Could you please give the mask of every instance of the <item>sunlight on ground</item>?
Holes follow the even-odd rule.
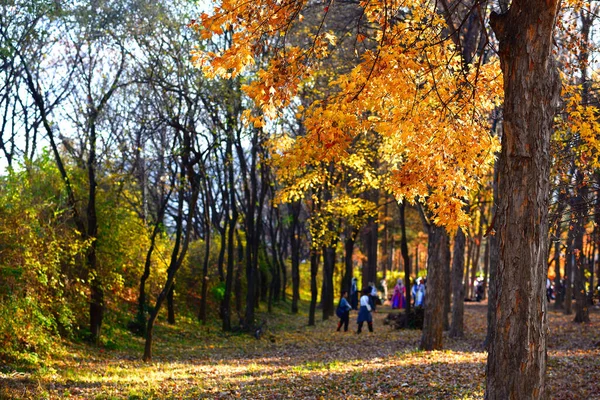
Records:
[[[246,399],[373,399],[481,399],[484,395],[486,354],[481,345],[485,336],[485,304],[468,304],[466,308],[466,330],[464,339],[444,339],[447,350],[430,352],[417,351],[421,331],[397,331],[382,323],[389,309],[375,314],[375,333],[355,334],[356,325],[351,323],[350,332],[335,332],[337,319],[321,322],[314,327],[303,326],[304,316],[287,316],[294,327],[291,331],[268,330],[260,341],[248,335],[226,335],[213,328],[199,328],[192,323],[181,332],[172,327],[162,326],[157,330],[158,342],[154,352],[154,362],[147,364],[140,361],[142,340],[130,337],[130,347],[117,351],[100,350],[83,345],[73,347],[71,355],[54,361],[44,370],[36,374],[0,375],[0,383],[10,389],[0,389],[0,398],[145,399],[179,399],[192,398],[225,399],[239,398]],[[555,312],[549,315],[551,333],[549,337],[548,385],[551,399],[589,399],[599,392],[595,371],[600,370],[600,350],[592,342],[599,327],[599,313],[592,314],[593,324],[586,326],[573,326],[569,318]],[[568,340],[574,334],[577,340]]]

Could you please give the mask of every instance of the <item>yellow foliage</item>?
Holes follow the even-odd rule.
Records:
[[[379,46],[365,52],[356,67],[330,81],[331,92],[300,111],[307,133],[281,151],[279,163],[282,177],[287,182],[299,180],[280,194],[280,201],[298,200],[304,191],[324,182],[318,172],[305,174],[308,165],[357,162],[349,147],[362,135],[375,134],[381,139],[374,150],[392,172],[381,178],[364,174],[368,186],[377,187],[382,184],[399,199],[425,201],[434,215],[434,221],[453,230],[468,223],[462,202],[490,170],[500,143],[490,133],[489,114],[502,100],[502,83],[498,61],[486,64],[476,59],[472,65],[464,66],[460,53],[449,40],[442,40],[447,25],[430,1],[375,1],[361,2],[366,20],[379,28],[374,36]],[[277,37],[299,21],[306,2],[262,0],[250,2],[223,0],[210,16],[204,13],[195,27],[206,37],[223,34],[224,27],[234,32],[232,46],[221,54],[197,52],[193,57],[209,76],[234,77],[252,64],[254,58],[263,52],[267,37]],[[333,32],[321,32],[314,36],[309,48],[279,46],[271,50],[270,64],[257,72],[256,79],[243,88],[269,119],[277,118],[284,108],[289,106],[302,87],[315,81],[323,65],[315,61],[326,56],[337,39]],[[411,9],[405,18],[392,18],[390,10]]]

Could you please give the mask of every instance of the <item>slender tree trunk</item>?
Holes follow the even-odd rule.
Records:
[[[355,242],[355,238],[357,233],[356,229],[352,227],[347,227],[346,232],[346,236],[344,242],[344,267],[345,265],[344,274],[342,280],[341,290],[346,290],[350,294],[351,286],[351,282],[353,275],[353,254]]]
[[[407,243],[406,228],[405,211],[406,203],[404,199],[399,205],[400,217],[401,239],[401,252],[403,260],[404,268],[404,284],[406,292],[406,316],[410,315],[411,301],[411,271],[410,260]]]
[[[168,291],[167,300],[167,320],[169,324],[175,324],[175,317],[174,296],[174,282],[171,286],[170,290]]]
[[[362,288],[366,288],[369,284],[371,282],[375,284],[377,275],[377,256],[378,234],[378,226],[376,218],[369,218],[368,222],[364,229],[362,236],[362,240],[366,256],[367,256],[366,265],[363,262]]]
[[[146,301],[146,283],[151,271],[152,255],[156,245],[156,239],[160,231],[168,202],[172,193],[172,188],[167,194],[163,200],[157,215],[150,241],[150,245],[146,254],[144,269],[144,271],[140,279],[138,302],[138,310],[135,323],[135,328],[140,334],[146,335],[146,310],[147,306]]]
[[[299,201],[292,203],[289,207],[291,216],[292,216],[290,245],[291,247],[291,255],[292,293],[292,297],[291,312],[294,314],[298,313],[298,305],[300,298],[300,293],[299,289],[300,285],[300,226],[299,219],[301,208],[301,204]]]
[[[561,282],[561,247],[562,225],[562,215],[566,206],[566,193],[564,193],[559,189],[557,209],[557,213],[554,222],[555,227],[553,236],[554,246],[555,290],[555,302],[554,307],[556,311],[564,307],[564,291],[566,282]],[[567,264],[565,261],[565,274],[567,274]]]
[[[419,275],[419,247],[418,243],[415,247],[415,276],[418,277]],[[408,291],[408,288],[407,289]]]
[[[445,281],[444,265],[449,244],[448,235],[445,228],[434,225],[430,225],[428,229],[429,236],[428,241],[427,278],[427,286],[425,298],[425,310],[423,330],[420,345],[420,349],[429,351],[432,350],[439,350],[443,348],[443,335],[444,322],[443,315],[444,311],[445,291],[447,284]]]
[[[91,239],[91,244],[87,251],[87,262],[89,270],[91,284],[90,319],[90,328],[92,340],[99,345],[100,334],[104,311],[104,291],[101,278],[101,274],[98,269],[97,260],[97,247],[98,223],[96,205],[96,190],[97,186],[96,175],[96,142],[97,140],[95,120],[97,116],[97,111],[92,107],[90,120],[89,156],[87,162],[88,182],[89,186],[88,190],[87,219],[87,239]]]
[[[475,284],[477,277],[477,273],[479,269],[480,252],[483,233],[483,205],[480,209],[480,214],[478,230],[477,234],[473,242],[474,248],[473,250],[474,254],[472,259],[471,280],[470,278],[471,292],[471,298],[476,298],[475,288]]]
[[[574,253],[575,262],[573,266],[574,287],[575,295],[575,315],[574,322],[590,322],[589,312],[585,287],[585,275],[586,259],[583,246],[584,244],[584,236],[586,232],[585,225],[588,211],[587,202],[588,187],[584,181],[582,172],[579,169],[576,175],[576,187],[575,189],[576,195],[573,201],[573,208],[575,219],[575,224]]]
[[[465,272],[465,290],[469,299],[473,298],[472,286],[473,288],[472,279],[472,272],[471,274],[472,268],[472,256],[474,249],[474,242],[473,238],[469,237],[467,241],[467,258],[465,266],[466,271]]]
[[[490,254],[490,242],[489,238],[487,238],[484,253],[484,261],[483,282],[482,281],[483,289],[483,299],[487,299],[487,294],[489,274]]]
[[[443,321],[444,331],[448,331],[450,327],[449,315],[451,310],[452,280],[450,263],[451,261],[450,242],[447,232],[446,234],[447,238],[446,241],[446,245],[443,251],[443,282],[444,286],[443,290],[444,296],[444,300]]]
[[[206,323],[207,313],[207,302],[208,286],[209,278],[208,271],[210,255],[211,238],[210,225],[210,220],[207,216],[206,226],[205,245],[205,252],[203,261],[203,265],[201,285],[201,300],[198,318],[204,324]]]
[[[499,195],[498,186],[498,173],[500,169],[500,163],[502,160],[498,159],[494,166],[493,192],[494,204],[492,208],[493,216],[488,239],[490,244],[489,269],[488,305],[487,314],[487,329],[486,338],[484,342],[484,348],[489,348],[493,335],[496,329],[496,306],[497,300],[496,285],[498,266],[500,261],[499,244],[499,239],[496,230],[498,225],[497,224]]]
[[[150,314],[146,330],[146,338],[143,359],[143,361],[151,361],[152,357],[153,330],[155,321],[163,302],[168,296],[173,284],[176,274],[182,263],[188,248],[192,229],[194,214],[199,193],[198,181],[193,170],[195,162],[189,159],[190,145],[190,138],[186,137],[184,143],[184,151],[182,167],[185,172],[185,179],[182,175],[181,183],[187,180],[191,185],[191,195],[189,199],[187,207],[188,211],[187,219],[184,223],[184,192],[183,185],[180,189],[177,216],[177,220],[176,237],[171,256],[169,267],[167,270],[167,279],[156,301],[155,307]],[[183,226],[185,222],[185,234]]]
[[[570,225],[567,240],[567,246],[565,265],[565,273],[563,278],[564,290],[564,313],[568,315],[572,314],[572,301],[573,293],[572,286],[574,266],[575,262],[574,241],[575,229],[572,221]]]
[[[499,201],[496,222],[500,257],[497,271],[494,327],[488,349],[486,399],[546,399],[545,377],[546,367],[546,315],[545,284],[547,273],[548,219],[550,160],[550,137],[560,89],[559,77],[552,54],[553,32],[560,2],[556,0],[513,0],[508,11],[501,15],[492,13],[491,23],[499,43],[499,53],[504,79],[504,118],[499,177]]]
[[[333,275],[335,264],[336,255],[335,252],[335,243],[331,245],[323,247],[323,277],[321,297],[322,309],[322,315],[323,321],[334,315],[334,298]]]
[[[244,256],[245,252],[240,232],[236,230],[236,235],[237,241],[236,245],[237,253],[237,257],[235,263],[235,274],[233,288],[235,299],[235,309],[237,314],[242,321],[246,321],[242,315],[243,307],[243,299],[242,276],[245,269],[244,260]],[[248,326],[249,322],[245,322],[245,325]]]
[[[452,266],[452,289],[453,293],[452,312],[452,321],[449,336],[455,338],[464,336],[464,287],[463,283],[464,273],[464,259],[465,243],[466,239],[463,230],[459,229],[456,234],[454,244]]]
[[[592,247],[590,255],[588,260],[589,264],[589,268],[590,276],[589,280],[590,290],[588,294],[588,305],[594,305],[594,294],[595,290],[594,286],[595,276],[596,263],[595,259],[596,255],[596,243],[594,240]],[[592,239],[595,235],[595,231],[592,235]]]
[[[311,299],[309,309],[309,317],[308,326],[315,326],[315,316],[316,308],[318,297],[318,290],[317,279],[319,259],[319,254],[315,249],[311,250],[310,263],[311,279],[310,277],[311,293]]]
[[[231,300],[233,284],[235,261],[235,235],[238,216],[238,212],[235,193],[235,172],[233,162],[233,143],[232,145],[233,138],[231,133],[227,136],[226,145],[226,153],[225,151],[226,162],[227,180],[226,191],[229,196],[228,202],[229,206],[227,223],[225,227],[227,231],[227,264],[225,278],[225,293],[221,304],[222,320],[222,329],[225,331],[231,331]],[[224,238],[224,231],[221,237]]]

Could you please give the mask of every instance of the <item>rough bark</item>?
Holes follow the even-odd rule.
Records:
[[[463,283],[464,273],[464,255],[466,238],[462,229],[459,229],[456,234],[454,244],[452,266],[452,291],[453,295],[452,299],[452,319],[449,336],[455,338],[464,336],[464,287]]]
[[[428,230],[429,237],[428,242],[427,280],[425,300],[425,309],[423,330],[420,345],[420,349],[429,351],[442,349],[443,345],[443,333],[444,323],[443,318],[446,283],[445,281],[444,266],[448,245],[448,235],[445,228],[434,225],[429,225]]]
[[[552,51],[554,26],[559,7],[559,0],[513,0],[508,11],[502,15],[492,14],[491,23],[499,43],[499,53],[504,79],[504,120],[498,185],[500,194],[496,222],[500,256],[496,278],[495,321],[488,350],[486,399],[542,399],[546,397],[545,381],[546,361],[546,314],[545,285],[547,270],[549,178],[550,168],[550,140],[560,85]]]

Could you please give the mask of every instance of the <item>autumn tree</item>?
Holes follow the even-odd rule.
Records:
[[[493,320],[488,351],[486,399],[522,398],[545,398],[546,344],[545,327],[546,319],[545,284],[547,268],[546,261],[547,247],[550,156],[549,147],[553,121],[559,93],[559,78],[552,52],[554,28],[559,7],[559,1],[513,1],[508,8],[506,3],[499,13],[492,14],[491,23],[500,45],[499,55],[504,76],[504,118],[498,182],[499,196],[495,227],[499,240],[499,262],[495,281],[496,313]]]

